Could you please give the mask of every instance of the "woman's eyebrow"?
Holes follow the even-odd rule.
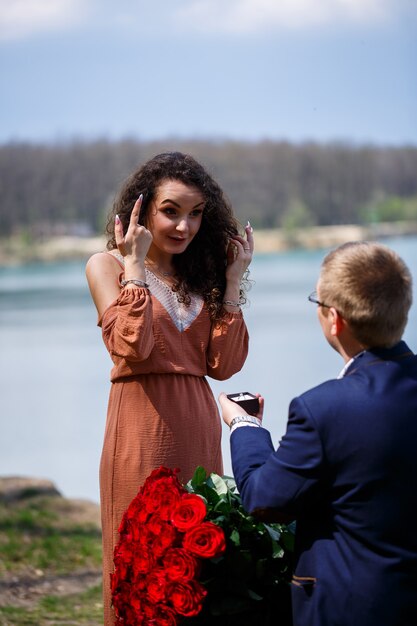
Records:
[[[181,208],[181,205],[179,204],[175,201],[168,198],[162,201],[161,200],[161,205],[168,203],[174,204],[176,207]],[[195,209],[204,204],[205,204],[206,201],[204,200],[195,205],[193,208],[194,209]]]

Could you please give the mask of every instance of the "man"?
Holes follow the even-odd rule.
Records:
[[[263,397],[258,419],[247,415],[223,394],[219,398],[225,422],[231,426],[231,450],[234,475],[246,510],[267,520],[286,521],[296,518],[296,541],[295,570],[292,585],[294,626],[417,626],[417,358],[401,339],[412,300],[412,282],[410,272],[395,252],[377,243],[355,242],[342,245],[327,255],[322,265],[316,293],[308,298],[318,306],[318,316],[325,338],[346,362],[338,379],[327,381],[291,401],[286,433],[275,451],[268,431],[262,427]]]

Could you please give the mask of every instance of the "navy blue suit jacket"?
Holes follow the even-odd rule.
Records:
[[[275,452],[268,430],[262,428],[244,427],[236,429],[231,436],[231,450],[234,475],[246,510],[274,519],[278,512],[297,520],[296,535],[296,561],[292,588],[294,626],[417,626],[417,358],[403,341],[391,349],[376,349],[365,352],[353,361],[344,378],[327,381],[291,401],[286,433]]]

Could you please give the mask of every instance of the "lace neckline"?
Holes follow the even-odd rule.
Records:
[[[190,303],[186,304],[178,300],[179,294],[158,277],[149,269],[145,268],[146,281],[149,285],[150,290],[152,294],[162,305],[168,313],[178,330],[182,332],[189,328],[193,322],[199,315],[203,307],[204,302],[201,296],[194,294],[190,294]]]
[[[178,300],[178,293],[174,291],[170,286],[152,272],[149,268],[145,267],[146,282],[148,283],[151,294],[157,299],[167,312],[178,330],[182,332],[188,329],[201,312],[204,304],[204,300],[200,295],[194,294],[189,294],[190,298],[190,304],[186,304]],[[124,261],[123,256],[118,252],[112,251],[110,252],[124,267]]]

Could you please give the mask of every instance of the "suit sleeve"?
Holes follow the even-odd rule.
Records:
[[[242,313],[226,313],[223,319],[218,323],[212,325],[209,343],[207,353],[207,375],[217,380],[226,380],[242,369],[248,354],[248,345],[249,339],[246,325]]]
[[[322,445],[314,422],[302,398],[296,398],[291,402],[286,432],[277,450],[274,449],[269,432],[263,428],[239,428],[231,435],[231,451],[233,471],[244,507],[249,512],[272,510],[296,517],[303,504],[316,486],[322,473],[323,461]]]
[[[148,357],[154,345],[153,326],[153,313],[151,295],[147,289],[137,288],[135,289],[122,289],[118,298],[107,308],[99,322],[102,329],[103,339],[110,355],[124,358],[131,361],[142,361]]]

